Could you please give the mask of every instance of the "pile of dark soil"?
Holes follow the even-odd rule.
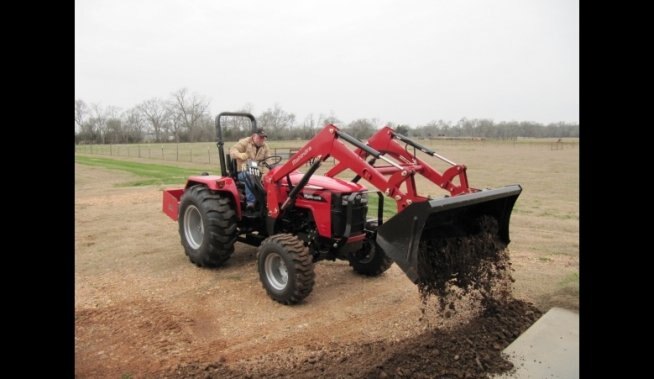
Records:
[[[222,378],[290,377],[309,378],[321,377],[338,378],[375,378],[398,377],[423,378],[486,378],[490,375],[505,372],[513,368],[513,364],[504,358],[501,352],[542,315],[532,304],[511,298],[511,269],[506,245],[499,239],[497,223],[493,218],[482,217],[448,229],[431,230],[421,242],[419,260],[422,269],[418,286],[422,301],[424,319],[429,298],[437,299],[436,320],[447,319],[451,321],[449,327],[435,327],[428,323],[428,330],[412,338],[400,341],[381,341],[363,344],[335,344],[295,347],[251,359],[231,363],[219,362],[208,365],[196,364],[179,367],[174,371],[162,374],[161,377]],[[467,313],[458,311],[466,308]]]
[[[325,346],[300,346],[246,360],[231,363],[217,362],[210,364],[194,364],[183,366],[157,376],[168,378],[254,378],[262,377],[279,378],[283,377],[306,378],[374,378],[397,377],[426,378],[487,378],[492,374],[505,372],[514,366],[501,355],[501,351],[505,348],[540,317],[541,312],[532,305],[518,300],[512,300],[503,304],[489,302],[488,307],[478,316],[466,323],[450,330],[431,329],[410,339],[394,342],[381,341],[363,344],[329,344]]]

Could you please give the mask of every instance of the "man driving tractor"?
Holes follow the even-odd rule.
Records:
[[[266,141],[267,135],[262,128],[258,128],[251,136],[239,140],[229,151],[231,157],[236,160],[236,165],[238,172],[238,180],[244,183],[246,183],[246,179],[245,166],[248,160],[260,161],[270,156],[270,152]],[[248,184],[245,185],[245,190],[247,206],[246,210],[254,210],[256,198]]]

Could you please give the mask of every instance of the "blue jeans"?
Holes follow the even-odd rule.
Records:
[[[239,172],[237,177],[239,181],[240,181],[245,184],[245,190],[246,200],[248,204],[254,204],[256,200],[255,196],[252,191],[250,187],[248,186],[245,178],[246,174],[246,173],[242,171],[240,172]]]

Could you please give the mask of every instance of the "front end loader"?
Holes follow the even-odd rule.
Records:
[[[388,127],[382,128],[364,143],[333,125],[327,125],[282,165],[283,157],[273,156],[258,162],[250,162],[246,169],[246,181],[238,181],[234,160],[224,152],[221,119],[225,117],[246,117],[251,121],[252,131],[256,130],[256,120],[251,114],[224,112],[215,117],[221,175],[201,175],[189,177],[184,188],[164,190],[163,211],[179,224],[181,242],[190,260],[200,266],[219,267],[232,255],[236,241],[257,246],[257,265],[262,285],[271,298],[285,304],[297,304],[311,293],[315,280],[314,263],[323,259],[349,261],[355,272],[369,276],[377,276],[384,272],[395,262],[416,285],[429,280],[423,242],[431,236],[448,237],[455,234],[459,236],[478,232],[471,226],[473,219],[490,218],[496,222],[498,238],[508,245],[510,215],[522,188],[518,184],[495,189],[481,190],[469,187],[465,166],[456,164],[445,157]],[[418,193],[416,179],[419,175],[449,193],[446,197],[438,198]],[[440,173],[418,156],[418,152],[444,161],[451,167]],[[389,197],[396,202],[397,214],[387,220],[383,219],[383,197]],[[244,186],[249,186],[257,198],[254,211],[245,211]],[[329,157],[338,162],[322,176],[314,174]],[[376,198],[379,204],[376,217],[368,218],[368,204]],[[350,181],[338,178],[347,169],[356,175]],[[359,182],[362,178],[377,189],[370,191]],[[308,164],[306,172],[299,171]],[[260,168],[268,169],[264,175]]]

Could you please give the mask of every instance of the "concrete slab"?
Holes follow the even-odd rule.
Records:
[[[510,361],[517,367],[515,371],[494,377],[494,379],[522,378],[579,378],[579,315],[575,312],[560,308],[552,308],[504,350]]]

